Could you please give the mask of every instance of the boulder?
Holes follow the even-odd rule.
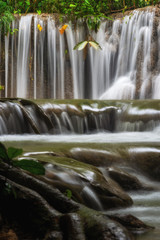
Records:
[[[120,185],[123,189],[128,191],[133,190],[140,190],[145,188],[138,179],[138,178],[124,171],[119,168],[113,167],[108,167],[107,170],[110,177]]]

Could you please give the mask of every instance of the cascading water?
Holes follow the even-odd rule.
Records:
[[[29,58],[30,37],[31,31],[30,32],[31,26],[31,24],[32,16],[30,15],[26,16],[22,16],[20,20],[19,27],[18,43],[18,47],[17,68],[17,94],[15,94],[19,97],[29,97],[27,96],[28,90],[27,92],[29,81],[29,77],[30,79],[29,72],[29,68],[30,66],[28,62]]]
[[[159,26],[157,27],[155,19],[155,14],[154,10],[151,11],[136,11],[120,20],[102,22],[98,33],[90,33],[95,40],[101,45],[102,50],[96,51],[95,49],[87,47],[87,55],[82,51],[73,50],[74,46],[79,42],[85,40],[88,36],[87,30],[80,20],[75,29],[70,23],[62,36],[60,33],[57,24],[52,16],[44,16],[31,15],[23,16],[18,20],[14,21],[12,28],[16,27],[20,30],[17,34],[10,35],[5,38],[5,97],[53,98],[70,98],[113,99],[130,99],[159,98],[158,88],[159,70],[158,68],[160,59],[159,54],[155,54],[155,47],[159,45]],[[38,24],[42,27],[41,31],[37,28]],[[9,89],[12,85],[11,93]],[[14,62],[12,59],[14,53]]]

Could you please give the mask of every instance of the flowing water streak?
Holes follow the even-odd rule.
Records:
[[[83,51],[81,52],[74,50],[73,50],[75,45],[85,39],[84,28],[81,24],[81,21],[75,30],[72,25],[73,24],[68,25],[68,28],[66,29],[67,45],[68,43],[69,56],[71,64],[72,69],[73,87],[74,98],[76,99],[79,98],[84,98],[84,62],[85,60],[83,55]]]
[[[147,14],[144,19],[144,25],[145,25],[144,29],[143,42],[144,40],[143,47],[143,55],[144,59],[143,63],[142,76],[143,82],[141,88],[140,94],[140,98],[144,99],[145,98],[146,90],[147,87],[150,79],[150,75],[151,75],[149,71],[148,70],[148,66],[150,65],[151,59],[151,39],[153,26],[154,12],[150,12],[152,13]]]
[[[22,16],[20,20],[19,27],[18,47],[18,51],[17,68],[17,97],[22,97],[26,98],[28,93],[29,76],[29,60],[30,62],[29,55],[30,42],[31,32],[31,27],[32,15],[28,15],[26,16]],[[7,92],[6,95],[7,97]]]
[[[59,72],[58,79],[60,80],[57,82],[61,84],[59,84],[60,94],[60,98],[63,99],[64,99],[64,93],[65,95],[64,87],[65,83],[64,85],[64,74],[65,74],[64,72],[65,68],[64,70],[65,54],[65,48],[64,37],[65,36],[61,35],[59,37],[60,52],[59,59],[59,63],[60,67],[58,68]]]
[[[9,58],[8,60],[9,56],[8,57],[9,53],[9,32],[5,37],[5,97],[8,97],[8,66]]]
[[[10,95],[12,98],[14,95],[14,60],[15,62],[14,55],[14,47],[15,37],[12,37],[11,41],[12,39],[11,46],[11,87],[10,92],[11,90]],[[16,25],[14,20],[12,23],[12,31],[13,33]]]
[[[57,76],[56,72],[57,64],[56,57],[57,53],[56,40],[56,34],[57,36],[55,24],[54,20],[50,17],[49,17],[47,21],[47,29],[48,47],[48,81],[50,88],[50,97],[55,99],[56,97],[57,99],[57,93],[56,88],[57,90],[57,84],[56,80]]]
[[[120,22],[121,21],[117,20],[115,21],[114,21],[111,35],[108,33],[106,33],[106,29],[110,28],[108,22],[103,22],[101,25],[99,30],[97,34],[94,34],[94,37],[98,43],[99,43],[102,48],[102,51],[95,51],[92,47],[90,50],[90,54],[91,70],[92,74],[91,78],[92,86],[92,98],[95,99],[100,97],[104,92],[104,90],[108,89],[110,87],[112,80],[114,80],[115,71],[117,64],[117,58],[116,60],[118,48],[119,38],[118,32],[120,27]]]
[[[160,74],[157,75],[157,76],[153,78],[152,86],[153,88],[152,98],[155,99],[160,99]],[[160,23],[157,29],[158,37],[158,49],[160,49]],[[159,70],[160,66],[160,51],[158,51],[158,63],[157,65]]]
[[[119,46],[117,64],[117,70],[115,65],[114,71],[116,72],[116,76],[112,81],[110,85],[106,90],[101,96],[101,99],[133,99],[135,96],[136,85],[136,81],[137,75],[140,70],[141,76],[142,86],[140,90],[140,97],[143,98],[147,97],[146,94],[146,90],[149,79],[150,73],[149,75],[148,67],[150,59],[151,39],[153,23],[154,16],[154,12],[144,12],[138,13],[140,12],[135,11],[133,15],[125,17],[121,25],[121,33],[119,42]],[[138,55],[142,48],[143,49],[142,56],[143,60],[142,69],[138,69],[139,62],[138,61]],[[106,64],[111,66],[111,60]],[[106,79],[103,80],[106,81]]]
[[[34,19],[34,99],[36,99],[37,95],[36,89],[37,77],[36,79],[37,65],[37,54],[36,50],[37,42],[37,21],[38,23],[37,18],[37,16],[35,16]]]

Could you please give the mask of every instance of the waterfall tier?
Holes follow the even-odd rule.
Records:
[[[12,24],[11,29],[19,29],[18,33],[6,35],[4,43],[1,34],[1,67],[0,84],[5,86],[5,90],[1,92],[1,97],[40,98],[49,98],[60,99],[69,98],[110,99],[131,99],[160,98],[159,70],[160,56],[158,50],[160,46],[160,23],[157,11],[157,8],[143,11],[134,11],[122,19],[117,19],[113,21],[103,21],[97,33],[91,32],[92,37],[101,45],[102,50],[96,50],[91,47],[87,47],[87,55],[82,51],[73,50],[74,46],[79,42],[85,40],[89,34],[83,23],[78,21],[76,28],[70,23],[62,36],[59,31],[60,26],[55,23],[53,16],[26,15],[16,19]],[[42,31],[39,31],[38,24],[42,25]]]
[[[44,101],[31,101],[20,99],[15,100],[6,100],[0,102],[0,135],[9,134],[86,134],[102,132],[114,133],[117,132],[133,132],[152,131],[160,125],[160,108],[158,100],[138,101],[115,101],[71,100],[65,104],[63,102],[51,101],[50,102]]]

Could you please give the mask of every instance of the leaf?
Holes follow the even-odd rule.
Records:
[[[0,86],[0,90],[4,90],[5,87],[1,85]]]
[[[37,26],[39,31],[41,32],[43,28],[42,27],[39,23]]]
[[[8,150],[8,156],[11,160],[12,159],[22,154],[23,152],[23,150],[22,149],[12,148],[14,147],[9,147]]]
[[[59,30],[60,34],[63,34],[66,29],[66,28],[69,26],[65,24],[65,25],[62,26]]]
[[[4,162],[9,163],[10,163],[10,160],[7,153],[6,147],[1,143],[0,144],[0,160],[1,158]]]
[[[79,50],[77,51],[83,50],[86,46],[88,42],[89,41],[83,41],[79,43],[74,47],[74,50]]]
[[[75,8],[76,6],[77,5],[71,4],[70,3],[69,7]]]
[[[21,167],[19,168],[26,170],[31,173],[37,175],[44,175],[45,173],[45,169],[42,164],[36,161],[32,160],[22,159],[24,160],[14,161],[13,162],[13,166],[17,167]]]
[[[97,50],[100,49],[102,50],[101,46],[95,41],[89,41],[89,44],[94,48]]]
[[[41,10],[37,10],[38,15],[40,15],[41,14]]]

